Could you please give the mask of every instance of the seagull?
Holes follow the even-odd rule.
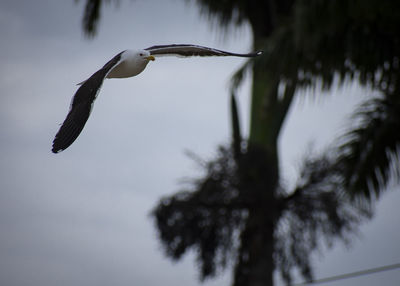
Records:
[[[163,56],[176,56],[180,57],[203,56],[225,56],[248,57],[255,57],[261,55],[262,51],[244,54],[234,53],[197,45],[187,44],[172,44],[168,45],[158,45],[143,49],[137,50],[126,50],[121,52],[115,56],[102,67],[86,80],[78,84],[80,86],[73,97],[71,103],[69,111],[66,118],[62,124],[53,141],[52,150],[53,153],[58,153],[69,147],[77,138],[83,129],[89,117],[95,100],[99,92],[105,78],[126,78],[135,76],[141,73],[150,61],[154,61],[156,57]]]

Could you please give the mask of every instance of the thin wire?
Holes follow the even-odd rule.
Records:
[[[343,274],[324,278],[308,281],[310,282],[305,282],[297,284],[291,284],[291,286],[300,286],[330,282],[339,280],[352,278],[360,276],[365,275],[373,274],[379,272],[393,270],[399,268],[400,268],[400,263],[395,263],[397,264],[393,264],[374,268]]]

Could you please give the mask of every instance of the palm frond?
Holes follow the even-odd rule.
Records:
[[[324,244],[330,248],[336,240],[341,240],[348,244],[356,233],[361,222],[371,217],[371,207],[367,204],[356,204],[343,192],[339,174],[334,163],[336,159],[328,154],[315,157],[306,154],[303,159],[298,183],[294,190],[288,195],[282,190],[283,195],[282,216],[275,234],[276,248],[274,256],[277,269],[286,283],[290,285],[292,276],[292,269],[297,268],[305,280],[313,280],[311,257],[311,253],[316,250],[321,249]]]
[[[180,259],[185,253],[192,249],[196,251],[197,259],[200,269],[200,276],[202,280],[217,275],[219,270],[223,270],[227,262],[232,259],[239,230],[244,221],[246,204],[238,200],[239,193],[237,189],[238,181],[236,174],[237,166],[231,148],[220,147],[217,159],[207,163],[204,167],[207,173],[205,177],[192,180],[189,189],[168,197],[163,198],[154,210],[152,214],[158,229],[159,237],[168,256],[176,260]]]
[[[251,60],[247,60],[232,76],[230,82],[230,87],[231,93],[234,93],[242,83],[246,76],[248,72],[250,72],[252,67]]]
[[[240,129],[240,123],[237,105],[235,95],[232,91],[231,98],[231,111],[232,131],[232,145],[235,159],[238,160],[242,152],[242,137]]]
[[[400,127],[400,103],[398,99],[386,97],[371,99],[365,102],[354,116],[353,120],[357,125],[345,135],[339,148],[339,156],[338,163],[343,173],[344,185],[355,195],[364,195],[368,198],[374,196],[378,197],[381,192],[387,186],[391,179],[400,179],[399,165]]]
[[[110,1],[118,2],[118,0],[86,0],[86,3],[83,16],[82,23],[83,30],[86,36],[90,38],[94,37],[96,35],[98,28],[101,12],[102,4],[112,2]]]
[[[208,16],[209,20],[216,19],[218,22],[220,27],[225,28],[232,24],[236,25],[240,25],[246,18],[244,6],[246,1],[224,0],[225,1],[202,0],[195,0],[200,8],[201,13]]]

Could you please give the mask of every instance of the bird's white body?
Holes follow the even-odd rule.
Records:
[[[121,62],[112,69],[105,78],[123,78],[132,77],[137,75],[143,71],[147,65],[149,61],[150,53],[145,50],[125,50],[121,56]]]

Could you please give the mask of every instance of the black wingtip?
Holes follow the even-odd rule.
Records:
[[[63,151],[63,149],[60,149],[53,146],[52,151],[51,149],[52,153],[57,154]]]
[[[248,54],[234,54],[237,55],[244,57],[250,57],[252,58],[260,56],[265,52],[261,50],[258,50],[260,51],[256,51]]]
[[[61,152],[66,149],[59,141],[60,141],[59,139],[58,132],[52,143],[52,150],[51,148],[52,153],[56,154]]]

